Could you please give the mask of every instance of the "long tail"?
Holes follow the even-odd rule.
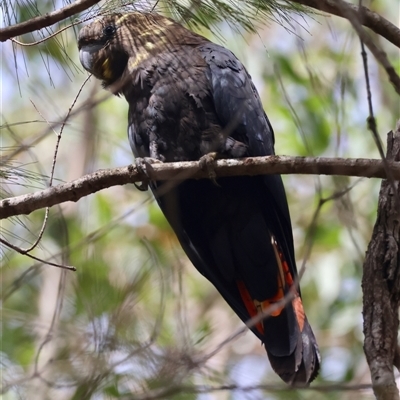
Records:
[[[253,317],[261,312],[265,312],[271,305],[284,300],[286,295],[291,295],[292,299],[285,305],[276,309],[265,319],[253,328],[254,333],[262,339],[272,367],[279,376],[287,383],[293,385],[307,385],[314,380],[318,373],[321,359],[316,339],[306,317],[301,298],[288,265],[272,234],[271,236],[279,271],[277,278],[278,282],[278,291],[274,297],[266,300],[260,301],[253,299],[242,282],[237,282],[239,292],[249,314]]]
[[[313,381],[318,374],[320,362],[320,356],[316,340],[307,319],[304,319],[303,329],[299,335],[295,349],[291,354],[279,356],[272,354],[272,352],[268,351],[268,346],[265,342],[265,346],[271,365],[277,374],[287,383],[293,385],[307,385]]]

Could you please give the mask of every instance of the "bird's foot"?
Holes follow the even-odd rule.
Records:
[[[138,156],[135,160],[135,167],[138,172],[146,176],[146,179],[139,183],[134,183],[135,187],[139,190],[142,191],[146,191],[148,190],[149,182],[151,179],[151,174],[153,170],[152,165],[153,164],[159,164],[163,162],[159,160],[154,158],[146,157],[142,158]]]
[[[239,158],[245,156],[248,151],[248,146],[241,142],[236,140],[231,137],[228,137],[225,142],[224,144],[223,153],[227,155],[228,157],[233,158]]]
[[[215,162],[219,156],[220,155],[216,152],[211,152],[202,156],[199,160],[199,165],[201,169],[207,171],[209,179],[217,186],[221,186],[216,182],[215,163]]]

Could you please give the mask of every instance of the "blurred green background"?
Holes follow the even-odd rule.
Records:
[[[292,219],[298,267],[305,261],[306,269],[301,284],[306,311],[321,349],[323,367],[315,385],[330,385],[327,391],[289,390],[272,371],[264,349],[250,331],[219,348],[221,342],[243,325],[215,290],[190,264],[150,194],[139,192],[133,185],[108,189],[72,203],[52,207],[43,237],[33,254],[45,260],[75,266],[77,271],[71,272],[38,263],[3,246],[1,250],[2,312],[1,370],[4,400],[85,399],[138,399],[151,398],[211,400],[272,399],[373,399],[372,390],[342,391],[341,386],[370,383],[369,371],[362,351],[361,278],[363,259],[375,220],[380,180],[292,175],[284,178]],[[366,123],[368,108],[359,40],[345,20],[316,13],[308,16],[292,13],[256,23],[257,35],[225,22],[215,22],[209,30],[199,27],[198,32],[231,49],[249,70],[275,131],[277,154],[337,157],[380,157]],[[63,118],[74,101],[87,74],[79,64],[76,37],[80,25],[36,46],[22,47],[9,41],[2,44],[2,175],[1,196],[6,197],[27,193],[47,187],[60,126],[50,129],[51,124]],[[69,181],[96,170],[126,165],[133,162],[127,138],[127,105],[124,99],[108,95],[93,77],[83,88],[62,133],[55,170],[55,184]],[[382,70],[368,55],[374,108],[382,141],[386,144],[386,133],[394,127],[399,114],[399,100]],[[28,215],[1,221],[2,237],[15,245],[25,248],[32,244],[40,231],[45,213],[41,210]],[[2,12],[5,19],[7,8],[19,22],[63,4],[43,1],[36,10],[31,3],[4,2]],[[373,3],[373,9],[395,23],[399,20],[399,5],[390,0]],[[379,42],[400,73],[399,52],[381,38]],[[323,205],[311,230],[311,222],[321,200],[352,186],[346,194]],[[223,391],[208,391],[207,386],[235,385],[240,389]],[[104,99],[95,109],[81,107],[89,99]],[[177,16],[161,2],[157,9],[167,14]],[[21,37],[24,42],[39,40],[40,34]],[[271,390],[254,389],[263,384],[274,385]],[[311,245],[311,255],[304,260]]]

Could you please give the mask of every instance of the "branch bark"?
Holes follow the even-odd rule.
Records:
[[[23,22],[0,29],[0,42],[3,42],[13,37],[21,35],[50,26],[71,16],[87,9],[100,1],[98,0],[78,0],[67,6],[50,13],[35,17]]]
[[[218,177],[228,176],[278,174],[313,174],[336,175],[364,177],[386,178],[385,167],[380,159],[353,159],[310,157],[269,156],[240,159],[223,159],[215,162],[215,172]],[[77,201],[83,197],[109,187],[142,181],[147,179],[146,175],[137,171],[134,165],[107,170],[100,170],[73,181],[40,191],[16,197],[5,199],[0,202],[0,219],[6,218],[17,215],[28,214],[41,208],[48,207],[68,201]],[[153,180],[170,180],[181,181],[187,179],[197,179],[208,178],[208,174],[199,167],[199,161],[158,164],[150,165],[146,174]],[[400,180],[400,162],[389,162],[387,167],[394,180]]]
[[[399,400],[399,393],[394,377],[393,365],[397,363],[397,339],[399,324],[399,318],[398,314],[400,303],[400,210],[398,206],[398,200],[400,196],[400,185],[398,181],[394,182],[383,180],[379,194],[378,215],[366,256],[362,281],[363,297],[364,336],[364,351],[370,368],[373,388],[377,400]],[[388,144],[387,159],[391,162],[400,160],[400,122],[395,133],[391,132],[388,136]]]
[[[99,2],[99,0],[78,0],[71,4],[54,12],[39,16],[17,24],[4,28],[0,29],[0,41],[3,42],[11,38],[50,26],[86,9]],[[363,25],[380,35],[399,48],[400,48],[400,29],[395,25],[380,15],[363,6],[360,8],[354,5],[347,3],[358,14],[361,10],[363,17]],[[335,15],[341,17],[345,18],[340,9],[334,0],[290,0],[293,2]]]

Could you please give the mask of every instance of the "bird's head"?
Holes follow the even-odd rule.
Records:
[[[91,73],[97,78],[103,81],[105,87],[115,82],[123,73],[126,67],[129,57],[128,53],[124,50],[123,42],[124,42],[122,25],[121,24],[121,15],[116,14],[97,19],[90,24],[83,27],[79,33],[78,42],[79,54],[79,58],[84,68]]]
[[[124,32],[123,15],[119,14],[114,14],[97,19],[91,23],[83,27],[79,33],[78,41],[79,55],[83,67],[97,78],[103,81],[104,87],[113,83],[121,77],[126,67],[129,57],[129,55],[125,48],[125,42],[129,39]]]
[[[84,68],[102,81],[105,87],[112,85],[126,73],[126,79],[132,71],[139,67],[141,63],[153,55],[169,49],[176,44],[193,44],[205,39],[192,33],[170,19],[156,14],[133,12],[125,14],[113,14],[98,18],[89,24],[83,27],[79,33],[78,44],[80,60]]]

